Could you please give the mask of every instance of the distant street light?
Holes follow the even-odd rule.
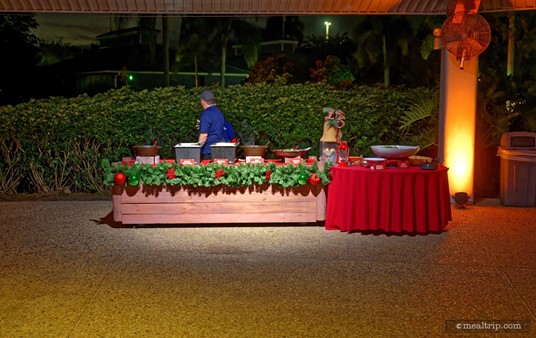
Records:
[[[329,40],[329,29],[331,25],[331,22],[327,21],[324,22],[326,28],[325,37],[326,41]]]

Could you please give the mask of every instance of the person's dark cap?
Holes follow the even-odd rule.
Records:
[[[212,92],[207,90],[208,91],[203,91],[199,96],[199,98],[207,102],[215,101],[215,97],[213,93]]]

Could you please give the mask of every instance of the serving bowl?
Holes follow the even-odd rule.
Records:
[[[310,147],[302,149],[289,148],[287,149],[273,149],[272,151],[275,155],[279,157],[290,158],[294,157],[303,156],[312,148]]]
[[[245,156],[260,156],[264,157],[266,151],[268,147],[269,146],[263,145],[242,145],[244,146],[240,146]]]
[[[408,157],[416,154],[419,150],[419,146],[399,145],[374,145],[370,147],[374,154],[378,155],[377,156],[385,158],[398,159],[408,158]]]
[[[159,152],[160,146],[150,145],[144,145],[142,146],[134,146],[133,148],[137,156],[155,156],[159,155]]]

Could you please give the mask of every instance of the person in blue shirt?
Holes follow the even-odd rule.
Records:
[[[215,143],[224,141],[224,126],[225,120],[223,115],[216,105],[216,99],[214,95],[211,91],[203,91],[199,96],[201,104],[204,110],[201,114],[199,121],[199,133],[198,142],[202,144],[201,153],[203,160],[211,159],[212,155],[210,146]]]
[[[231,124],[226,120],[224,122],[224,129],[223,133],[225,142],[237,143],[236,142],[237,140],[235,135],[234,130]]]

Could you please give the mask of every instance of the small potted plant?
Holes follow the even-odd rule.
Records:
[[[133,148],[137,156],[158,156],[159,154],[160,146],[157,145],[158,141],[158,139],[155,135],[152,127],[149,127],[146,138],[145,143],[145,145],[139,146],[134,146]]]
[[[239,131],[237,131],[241,145],[240,147],[245,156],[260,156],[264,157],[267,149],[268,149],[268,144],[264,145],[256,145],[255,143],[259,135],[255,128],[252,127],[246,119],[241,122],[241,127]]]

